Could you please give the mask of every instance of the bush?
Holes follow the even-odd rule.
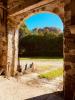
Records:
[[[23,38],[20,38],[19,45],[19,56],[22,57],[29,56],[27,57],[38,56],[47,56],[51,57],[49,56],[54,57],[63,57],[63,34],[58,31],[58,29],[54,28],[50,28],[38,29],[40,30],[36,29],[32,32],[31,31],[31,36],[30,33],[27,29],[27,27],[24,29],[23,25],[20,30],[22,30],[24,33],[26,30],[26,35],[24,36],[20,36]]]

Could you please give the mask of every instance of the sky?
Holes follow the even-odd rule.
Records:
[[[40,13],[38,14],[32,15],[32,16],[25,20],[24,21],[27,26],[29,30],[33,30],[35,28],[39,28],[50,27],[54,27],[58,28],[63,31],[63,24],[60,18],[58,18],[60,17],[55,14],[51,13]]]

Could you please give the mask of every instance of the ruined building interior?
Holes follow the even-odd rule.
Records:
[[[3,70],[6,76],[14,76],[16,74],[18,63],[18,31],[19,27],[21,24],[24,18],[28,17],[29,16],[34,13],[37,13],[45,11],[52,12],[58,15],[62,20],[64,24],[64,36],[63,40],[64,40],[63,44],[63,48],[64,64],[64,98],[66,100],[75,100],[75,0],[0,0],[0,74]]]

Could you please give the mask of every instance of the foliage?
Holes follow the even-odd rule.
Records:
[[[21,39],[26,36],[30,34],[32,33],[28,30],[28,29],[26,25],[23,23],[22,24],[19,30],[19,38]]]
[[[39,77],[42,78],[52,79],[63,75],[63,68],[58,68],[58,69],[45,73],[40,74]]]
[[[18,58],[21,60],[26,60],[39,61],[54,61],[52,62],[56,61],[54,62],[61,61],[59,62],[63,61],[63,58],[57,57],[39,57],[35,56],[37,57],[29,57],[25,58],[27,57],[22,58],[24,57],[20,58],[22,57]]]
[[[35,56],[61,56],[62,58],[63,54],[63,33],[61,33],[61,31],[55,28],[49,28],[47,27],[43,29],[36,29],[38,28],[34,29],[31,33],[26,26],[27,25],[22,25],[22,27],[20,29],[20,33],[24,35],[20,36],[19,47],[19,56],[23,57],[28,56],[32,56],[30,57]]]

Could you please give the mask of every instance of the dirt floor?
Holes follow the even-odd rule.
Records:
[[[45,99],[43,98],[46,94],[50,94],[49,96],[47,96],[47,98],[50,96],[50,99],[48,99],[48,100],[63,100],[60,96],[57,96],[57,95],[53,94],[53,96],[51,95],[51,93],[57,92],[56,91],[59,91],[59,90],[62,91],[62,77],[56,78],[55,80],[52,80],[52,81],[46,81],[46,80],[38,80],[34,78],[31,79],[31,80],[25,76],[18,77],[18,79],[16,79],[11,77],[10,79],[6,79],[6,78],[4,78],[3,76],[0,76],[0,100],[27,100],[28,99],[28,100],[34,100],[34,99],[32,99],[34,97],[42,96],[42,98],[40,99],[35,98],[35,100],[47,100],[47,99]],[[57,98],[57,99],[52,99],[52,98]],[[55,81],[57,84],[55,85]],[[58,89],[58,87],[60,88]],[[29,99],[30,97],[31,99]],[[41,95],[44,95],[44,96]],[[27,79],[26,78],[27,78]],[[58,83],[57,82],[58,82]],[[58,84],[59,83],[59,84]]]
[[[63,91],[63,77],[61,76],[56,78],[52,80],[42,79],[38,78],[38,73],[36,72],[30,72],[23,75],[17,76],[15,78],[11,77],[9,79],[5,78],[3,77],[5,76],[0,76],[0,100],[63,100],[61,93],[57,91]],[[52,64],[52,67],[50,67],[50,70],[54,70],[55,69],[63,66],[63,62],[61,61],[62,62],[58,61],[59,62],[55,61],[56,62],[51,61],[53,62],[49,61],[51,62],[45,61],[36,61],[34,62],[36,66],[41,65],[49,65],[51,66]],[[27,61],[29,62],[25,61],[23,61],[22,60],[21,65],[24,66],[26,62],[27,64],[32,63],[32,60],[31,62]]]

